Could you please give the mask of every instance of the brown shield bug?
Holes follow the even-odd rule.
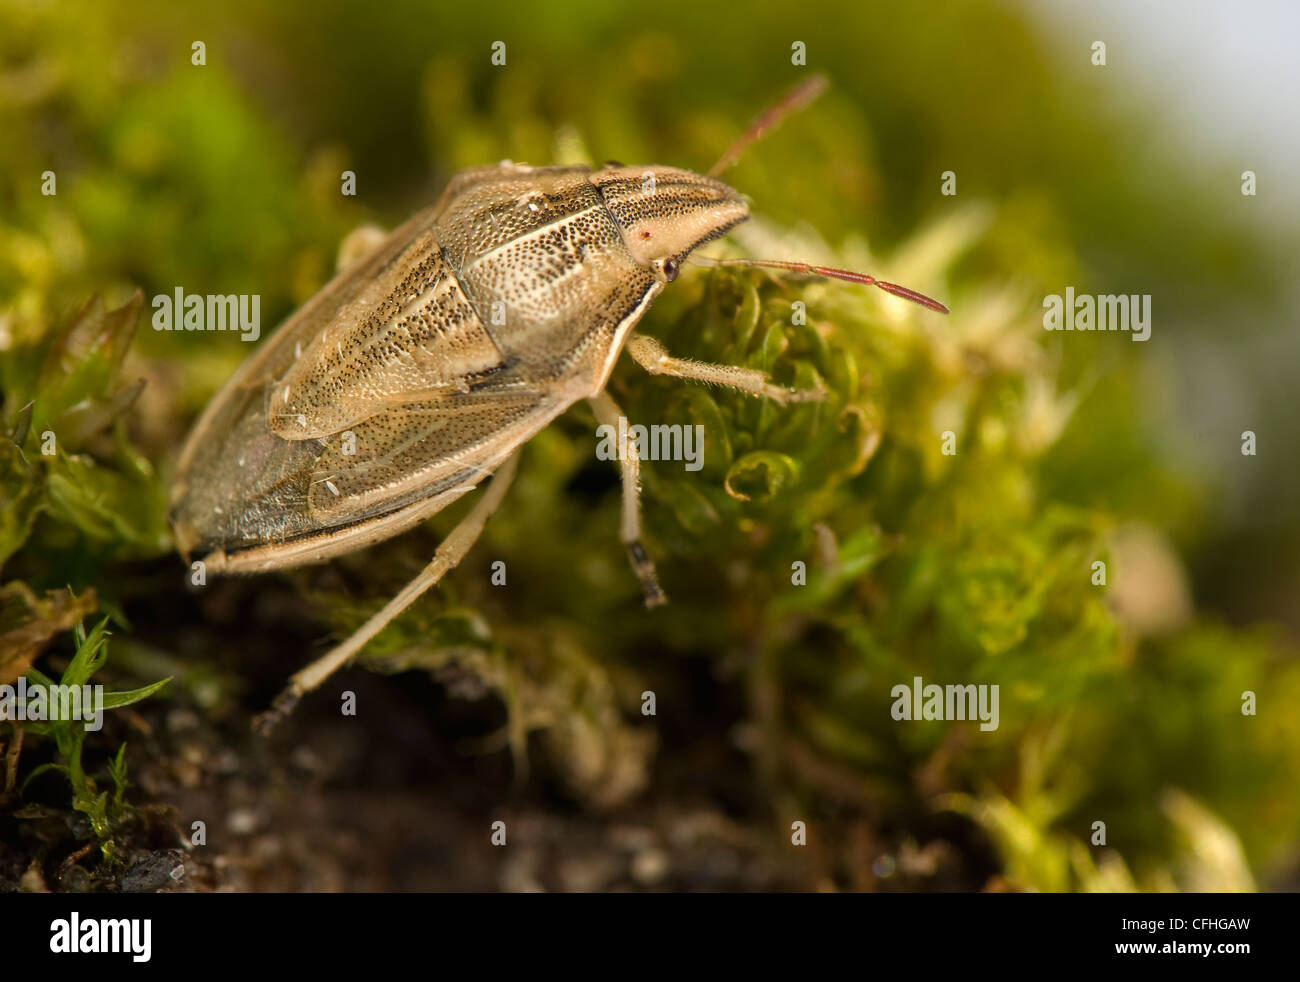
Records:
[[[506,493],[521,445],[577,401],[588,399],[599,421],[616,425],[622,412],[603,389],[623,349],[650,372],[730,387],[781,403],[820,398],[821,392],[785,390],[756,370],[675,359],[657,342],[633,331],[645,310],[694,250],[749,217],[747,200],[715,177],[771,125],[821,92],[825,81],[815,77],[758,118],[706,176],[668,166],[532,167],[507,163],[465,171],[453,178],[434,207],[418,213],[314,295],[242,366],[201,415],[181,453],[172,498],[172,521],[181,552],[201,555],[208,573],[252,573],[313,563],[387,539],[419,523],[495,474],[487,490],[418,576],[346,641],[292,677],[264,726],[335,671],[465,555]],[[653,565],[640,541],[639,468],[635,442],[624,438],[620,452],[624,497],[621,536],[650,607],[664,601]],[[725,260],[716,264],[775,268],[871,285],[945,313],[945,306],[912,290],[859,273],[787,261]]]

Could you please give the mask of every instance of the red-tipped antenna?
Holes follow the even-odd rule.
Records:
[[[794,261],[755,260],[751,259],[715,259],[708,257],[692,257],[691,262],[707,265],[770,268],[841,280],[876,287],[886,292],[944,314],[950,313],[948,307],[936,300],[909,288],[862,273]]]
[[[736,162],[747,148],[791,114],[804,108],[821,95],[829,86],[827,76],[818,73],[790,90],[776,103],[756,117],[745,132],[724,153],[708,172],[708,176],[716,177]],[[832,278],[874,287],[943,314],[949,314],[949,308],[936,300],[909,288],[862,273],[800,262],[744,259],[728,259],[720,260],[703,257],[693,257],[690,262],[706,265],[755,267],[777,269],[817,276]]]
[[[756,117],[744,134],[733,143],[706,174],[711,177],[717,176],[735,163],[746,149],[789,115],[807,106],[822,94],[828,87],[827,77],[822,74],[817,74],[792,89],[775,104]]]

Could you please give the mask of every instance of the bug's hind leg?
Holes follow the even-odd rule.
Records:
[[[438,547],[431,562],[391,600],[345,641],[291,677],[289,683],[276,699],[271,709],[257,718],[253,726],[264,735],[281,719],[290,713],[304,694],[313,690],[344,665],[390,622],[462,560],[482,532],[488,520],[501,502],[515,474],[519,457],[516,450],[496,471],[487,490],[470,511],[452,530]]]
[[[344,237],[339,246],[336,255],[336,272],[340,272],[358,260],[371,254],[387,240],[389,233],[378,225],[368,223],[356,227]]]
[[[762,371],[672,357],[657,340],[644,335],[632,334],[626,343],[627,352],[649,373],[730,387],[755,396],[770,398],[782,406],[790,402],[821,401],[826,395],[825,385],[819,383],[816,388],[801,390],[788,389],[777,385]]]
[[[655,568],[641,541],[639,459],[635,440],[629,438],[627,428],[618,426],[623,413],[615,401],[603,392],[589,399],[599,424],[612,426],[616,433],[622,434],[622,445],[619,449],[623,490],[623,502],[620,538],[626,546],[632,567],[641,582],[647,608],[664,604],[667,598],[659,585]]]

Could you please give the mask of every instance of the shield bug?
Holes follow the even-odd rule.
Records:
[[[521,446],[571,405],[588,399],[600,423],[617,424],[622,411],[603,389],[622,350],[652,373],[727,386],[781,403],[820,398],[821,392],[785,390],[759,371],[672,358],[656,340],[633,333],[638,320],[694,250],[749,217],[748,201],[716,177],[752,140],[825,87],[817,77],[759,116],[707,176],[669,166],[533,167],[505,162],[455,175],[434,207],[418,213],[314,295],[243,365],[200,416],[181,453],[172,498],[172,521],[182,553],[202,556],[208,573],[253,573],[318,562],[387,539],[425,520],[494,475],[487,489],[420,574],[350,638],[295,675],[262,722],[264,728],[342,665],[465,555],[504,496]],[[639,469],[635,441],[625,439],[619,453],[624,491],[621,536],[650,607],[665,600],[640,536]],[[864,274],[795,262],[737,259],[717,264],[774,268],[871,285],[946,314],[945,306],[912,290]]]

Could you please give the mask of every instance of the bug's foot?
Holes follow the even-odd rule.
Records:
[[[659,584],[654,565],[640,541],[634,541],[627,545],[630,562],[642,585],[646,608],[653,608],[667,603],[667,598]]]
[[[291,684],[282,691],[275,699],[270,709],[256,717],[253,722],[253,729],[261,737],[268,737],[277,724],[293,712],[301,698],[301,692],[296,685]]]
[[[778,396],[773,393],[768,394],[781,405],[793,403],[820,402],[827,397],[829,391],[825,383],[819,380],[815,386],[805,389],[779,389],[780,395]]]

